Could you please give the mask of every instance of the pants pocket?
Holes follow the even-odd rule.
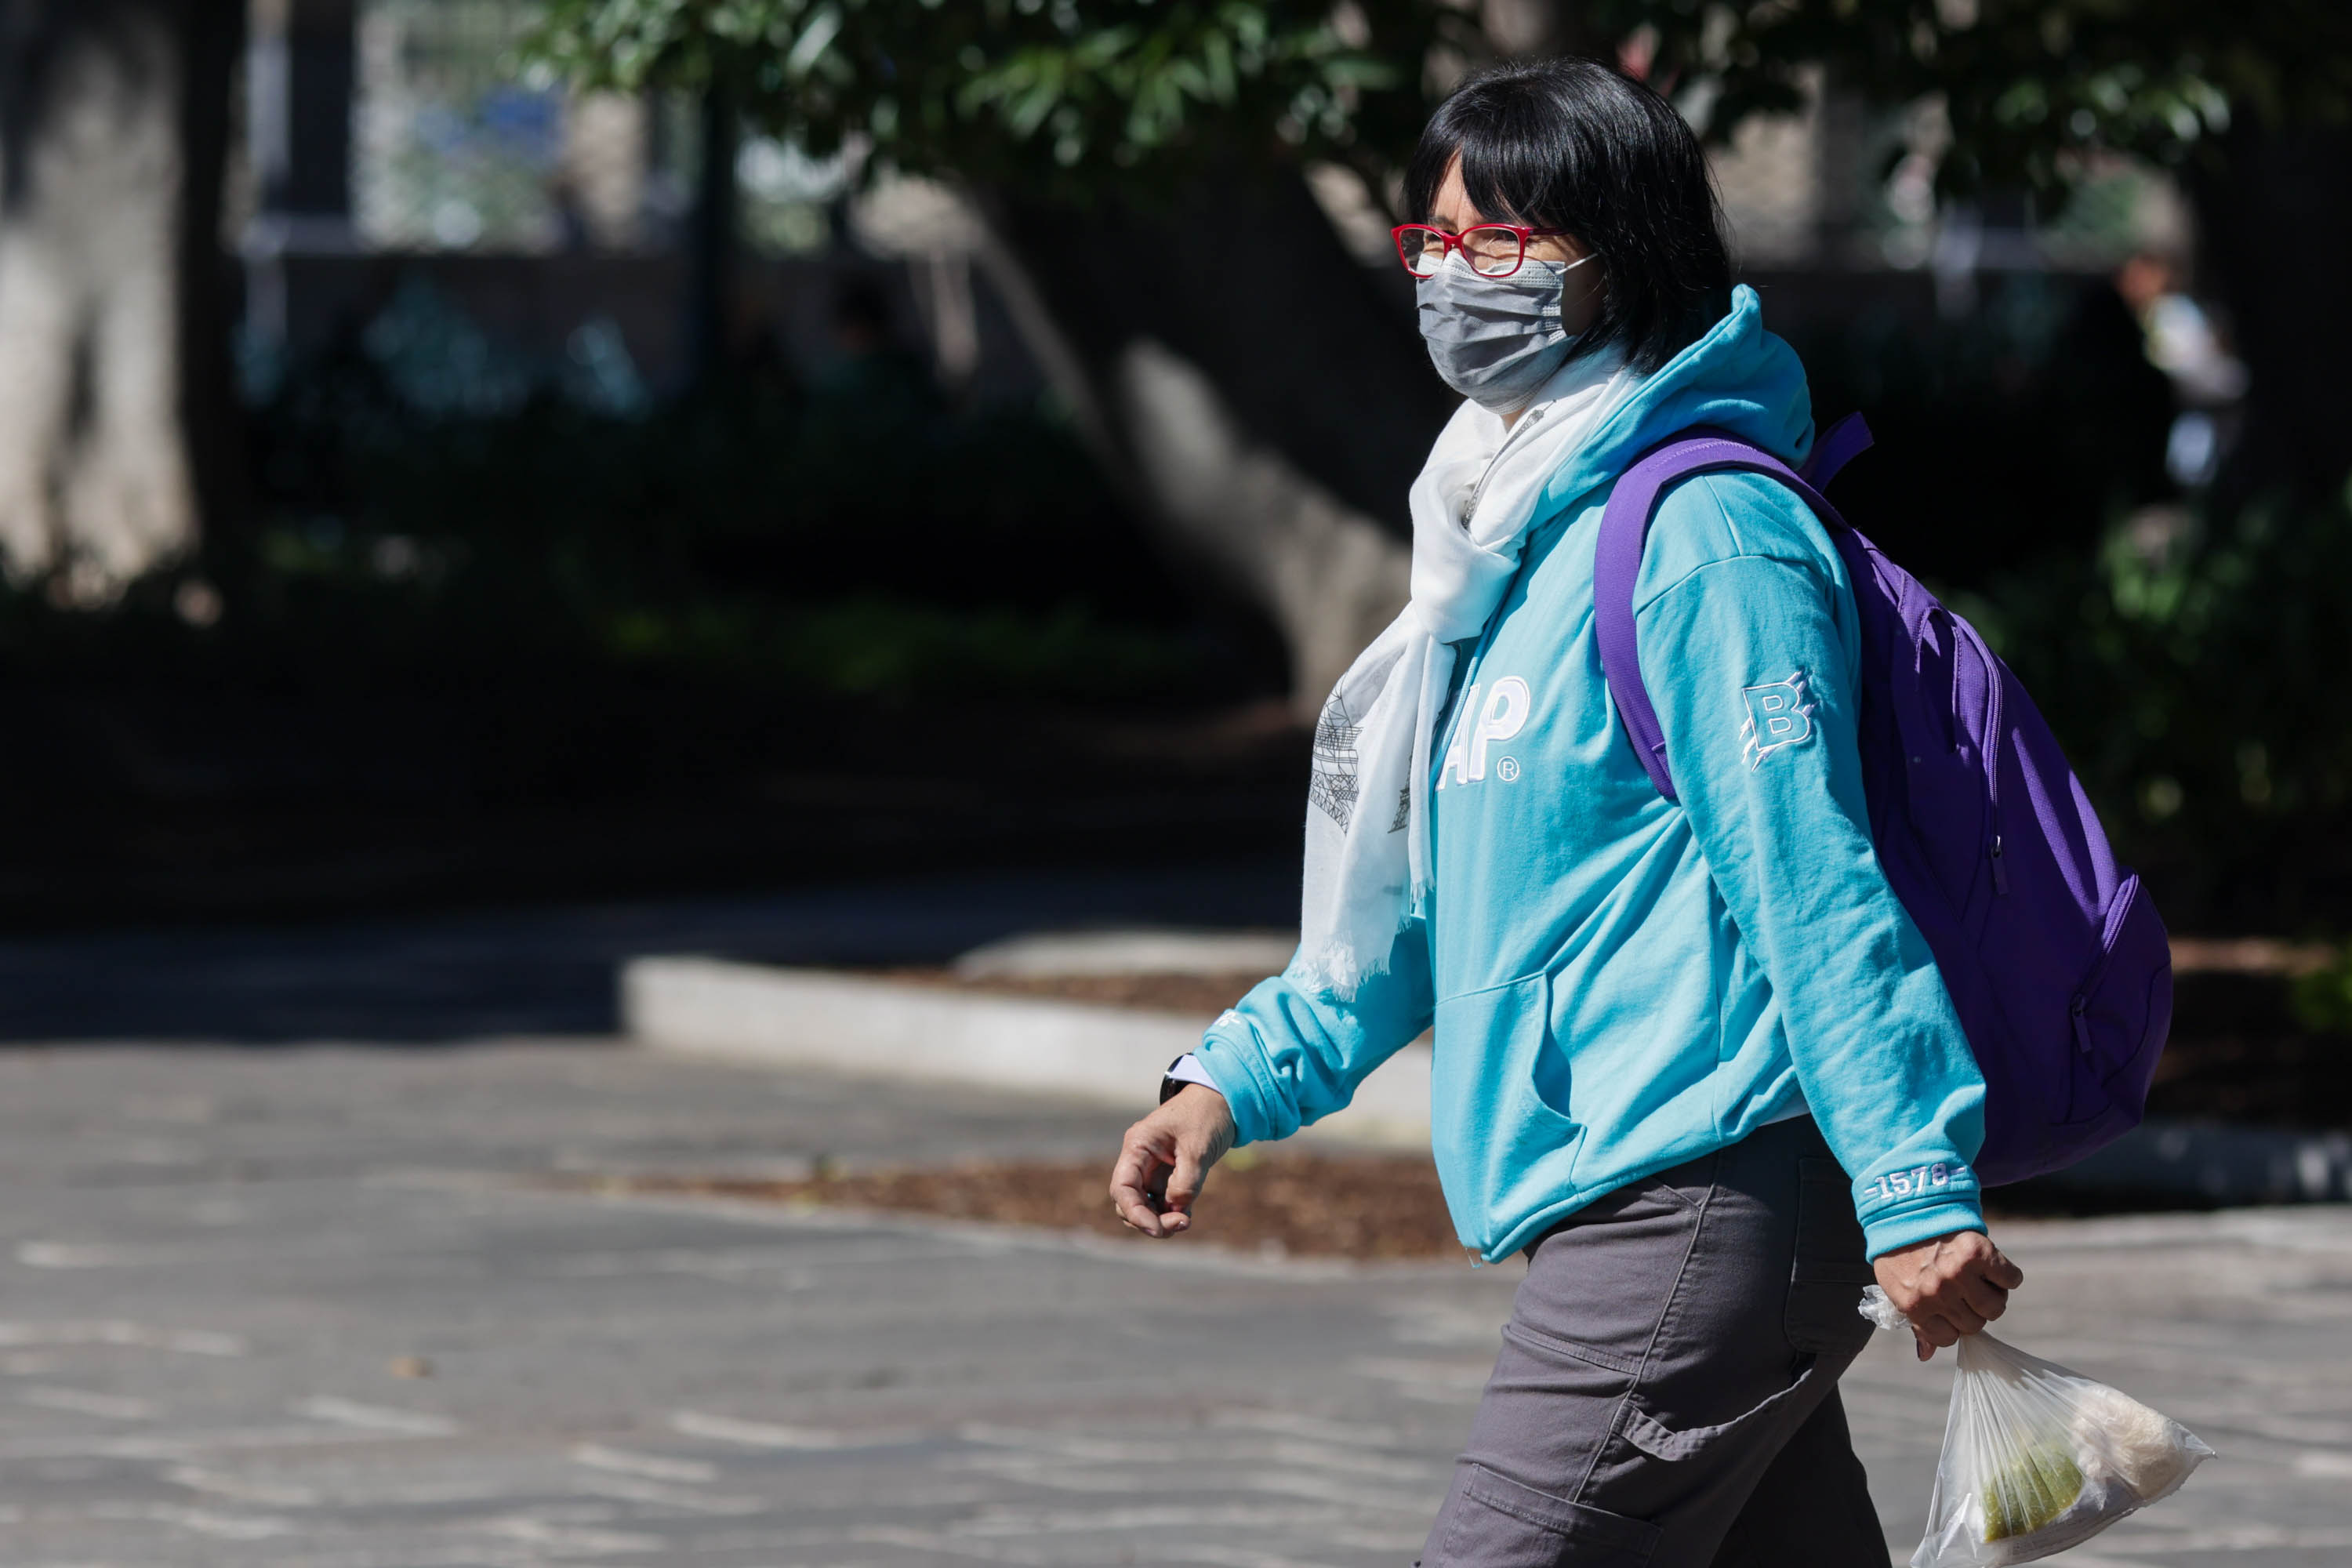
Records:
[[[1847,1175],[1834,1159],[1805,1157],[1798,1161],[1800,1175],[1792,1265],[1785,1313],[1785,1331],[1791,1347],[1801,1352],[1837,1355],[1856,1354],[1872,1330],[1857,1310],[1863,1291],[1874,1279],[1863,1228],[1857,1218]]]
[[[1644,1568],[1650,1562],[1663,1532],[1655,1525],[1562,1499],[1523,1486],[1480,1465],[1465,1462],[1457,1470],[1455,1485],[1443,1510],[1423,1568],[1553,1568],[1570,1560],[1582,1568]]]
[[[1809,1357],[1790,1384],[1731,1420],[1708,1426],[1673,1429],[1628,1402],[1618,1427],[1626,1441],[1651,1458],[1672,1462],[1699,1458],[1727,1443],[1737,1443],[1745,1435],[1769,1428],[1780,1413],[1809,1398],[1820,1363]]]

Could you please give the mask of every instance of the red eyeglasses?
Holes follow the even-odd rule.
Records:
[[[1562,236],[1565,231],[1499,224],[1479,225],[1457,235],[1426,224],[1397,225],[1391,231],[1400,258],[1408,272],[1417,278],[1430,277],[1440,268],[1450,252],[1459,249],[1473,270],[1486,277],[1507,277],[1518,270],[1525,258],[1526,242],[1532,237]]]

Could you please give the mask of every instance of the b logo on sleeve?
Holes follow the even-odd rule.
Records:
[[[1740,732],[1744,753],[1752,768],[1759,767],[1771,752],[1807,742],[1814,732],[1811,718],[1815,707],[1810,700],[1805,673],[1799,669],[1781,681],[1743,689],[1745,718]]]

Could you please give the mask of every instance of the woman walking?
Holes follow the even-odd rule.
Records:
[[[1724,428],[1794,465],[1814,439],[1803,369],[1730,272],[1705,158],[1688,126],[1654,92],[1596,63],[1509,64],[1470,78],[1435,113],[1409,167],[1398,257],[1417,279],[1419,322],[1438,373],[1465,397],[1412,489],[1412,603],[1340,680],[1321,717],[1310,797],[1301,946],[1292,964],[1218,1019],[1126,1141],[1111,1187],[1122,1217],[1148,1237],[1184,1232],[1208,1168],[1234,1144],[1280,1138],[1344,1105],[1371,1068],[1433,1024],[1433,1139],[1450,1212],[1465,1246],[1486,1260],[1528,1259],[1500,1355],[1423,1560],[1425,1568],[1738,1564],[1884,1568],[1888,1556],[1835,1389],[1870,1332],[1854,1306],[1874,1278],[1917,1324],[1921,1357],[1997,1318],[2022,1276],[1987,1239],[1971,1163],[1982,1136],[1983,1082],[1930,954],[1875,859],[1856,750],[1858,633],[1850,582],[1822,524],[1792,491],[1753,473],[1706,474],[1674,488],[1659,509],[1634,592],[1635,626],[1679,801],[1654,788],[1612,707],[1593,633],[1594,534],[1613,479],[1646,447],[1696,425]]]

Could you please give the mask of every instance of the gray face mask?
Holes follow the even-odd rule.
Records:
[[[1418,324],[1438,374],[1456,392],[1499,414],[1523,407],[1564,363],[1577,339],[1561,327],[1561,308],[1566,273],[1593,258],[1589,255],[1572,263],[1528,259],[1512,275],[1496,279],[1475,272],[1456,251],[1416,287]]]

